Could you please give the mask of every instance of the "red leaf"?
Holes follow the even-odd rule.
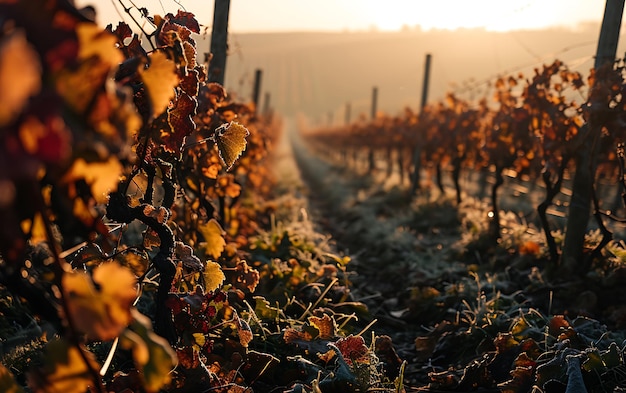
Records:
[[[172,129],[172,133],[168,136],[164,136],[163,139],[166,146],[169,150],[176,152],[180,152],[187,136],[193,132],[195,128],[195,124],[192,118],[195,114],[197,106],[197,101],[186,93],[182,93],[177,100],[174,108],[168,110],[168,122]]]
[[[187,12],[179,10],[176,16],[171,15],[173,14],[168,14],[170,21],[185,27],[197,34],[200,34],[200,29],[199,24],[195,18],[195,16],[193,13]]]

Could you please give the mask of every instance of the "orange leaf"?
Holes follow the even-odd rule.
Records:
[[[87,386],[95,386],[90,369],[99,369],[99,365],[93,357],[91,353],[72,345],[63,339],[58,339],[47,344],[43,360],[43,367],[30,374],[28,380],[28,384],[34,392],[53,392],[76,393],[83,393],[89,390]],[[84,357],[89,363],[89,367],[85,362]]]
[[[227,170],[231,168],[234,163],[246,148],[246,138],[249,134],[249,132],[244,126],[234,122],[232,122],[225,126],[221,126],[217,131],[216,139],[220,157],[224,163]]]
[[[38,92],[41,86],[41,69],[37,55],[33,48],[29,45],[23,32],[15,32],[5,37],[0,44],[0,85],[3,89],[2,105],[0,105],[0,126],[3,126],[15,119],[27,102],[28,98]]]

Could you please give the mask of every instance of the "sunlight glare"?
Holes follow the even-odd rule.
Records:
[[[418,26],[424,30],[436,29],[483,28],[490,31],[506,31],[514,29],[528,29],[545,27],[551,23],[545,17],[545,13],[538,13],[534,1],[471,0],[444,0],[434,1],[406,0],[388,0],[387,5],[381,8],[379,2],[364,1],[360,7],[356,7],[357,12],[367,12],[377,29],[387,31],[395,31],[405,28],[414,28]]]

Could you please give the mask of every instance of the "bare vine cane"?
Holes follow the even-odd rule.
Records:
[[[107,208],[107,217],[115,221],[128,224],[135,220],[139,220],[156,233],[160,241],[159,251],[151,261],[159,273],[159,286],[156,298],[156,310],[154,318],[154,329],[156,333],[167,339],[170,344],[176,344],[177,337],[170,311],[165,305],[176,271],[176,266],[173,260],[175,248],[175,236],[164,219],[162,222],[146,213],[154,208],[151,204],[145,203],[135,207],[130,207],[125,193],[118,191],[111,194]],[[165,192],[163,206],[169,214],[169,207],[173,206],[175,195],[175,186],[170,177],[166,176],[163,180],[163,185]]]

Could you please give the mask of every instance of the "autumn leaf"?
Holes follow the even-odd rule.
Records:
[[[46,230],[42,215],[38,211],[34,216],[32,220],[26,220],[22,221],[21,225],[23,233],[30,234],[30,243],[33,245],[47,240]]]
[[[168,122],[170,126],[171,132],[160,135],[166,148],[173,153],[179,153],[185,142],[186,137],[195,130],[195,124],[192,118],[196,112],[197,103],[195,99],[189,95],[183,92],[178,97],[175,102],[175,106],[168,110]]]
[[[140,252],[131,250],[127,250],[120,253],[115,257],[115,261],[121,265],[127,268],[137,277],[144,275],[150,263],[150,260],[146,252]]]
[[[91,370],[95,370],[99,369],[99,365],[90,353],[69,343],[63,339],[58,339],[47,344],[43,358],[43,366],[28,375],[28,385],[36,393],[52,392],[75,393],[83,393],[87,391],[89,386],[94,386],[95,382],[92,378]],[[88,360],[89,366],[86,364],[84,359]]]
[[[51,113],[50,109],[54,110],[54,103],[50,103],[47,98],[33,99],[33,107],[37,106],[37,113],[28,113],[20,124],[18,133],[22,146],[26,152],[35,156],[41,160],[48,163],[56,163],[65,161],[71,156],[71,134],[64,121],[58,113]],[[46,107],[38,106],[40,105],[46,105]]]
[[[339,339],[335,344],[342,354],[345,360],[348,365],[352,366],[353,361],[364,363],[368,363],[370,358],[366,355],[369,353],[369,349],[365,343],[364,339],[360,336],[349,335],[349,336]]]
[[[220,265],[215,262],[208,261],[205,266],[203,275],[204,279],[205,289],[207,292],[211,292],[217,289],[222,284],[225,279],[225,276]]]
[[[3,91],[2,104],[0,107],[0,126],[4,126],[14,120],[26,104],[29,97],[30,97],[39,91],[41,86],[41,67],[37,54],[27,41],[25,35],[22,31],[17,31],[12,34],[7,35],[0,43],[0,85]]]
[[[159,52],[155,52],[150,55],[150,60],[149,67],[146,69],[141,65],[138,70],[142,80],[148,92],[149,97],[152,104],[153,114],[156,117],[165,111],[174,95],[174,89],[179,83],[178,77],[175,71],[175,66],[174,62],[168,59],[166,54]]]
[[[113,68],[123,61],[122,53],[115,46],[117,40],[116,36],[105,30],[101,29],[98,25],[91,23],[79,23],[76,27],[76,33],[78,38],[79,44],[78,58],[82,60],[94,57],[98,57],[102,61],[106,62],[109,67]]]
[[[310,324],[316,327],[319,331],[319,338],[324,339],[332,339],[335,335],[335,324],[334,320],[328,315],[324,313],[323,317],[312,316],[308,318]]]
[[[249,131],[242,125],[235,122],[232,122],[222,126],[216,130],[216,141],[220,157],[224,163],[228,171],[237,159],[243,152],[246,148],[246,138],[249,134]]]
[[[82,158],[77,158],[63,178],[62,181],[67,183],[83,179],[90,185],[92,194],[97,203],[106,203],[109,193],[116,189],[123,168],[117,157],[111,155],[106,162],[87,162]]]
[[[242,346],[247,348],[249,343],[253,340],[253,334],[249,325],[246,321],[241,319],[236,313],[235,316],[235,322],[240,342]]]
[[[71,68],[67,67],[58,71],[55,76],[55,84],[58,92],[69,106],[77,113],[84,113],[89,107],[98,93],[104,89],[105,84],[112,72],[123,61],[123,55],[115,45],[117,40],[116,36],[92,23],[79,23],[76,28],[76,32],[78,40],[78,66]]]
[[[136,284],[136,277],[127,269],[114,262],[108,262],[100,265],[94,269],[92,280],[86,273],[77,271],[64,274],[62,280],[64,293],[70,312],[70,316],[76,328],[91,340],[109,340],[118,336],[131,320],[130,309],[137,295]]]
[[[226,245],[226,242],[224,238],[224,231],[216,219],[212,219],[207,222],[202,224],[198,224],[198,230],[205,240],[201,245],[205,250],[206,253],[214,259],[217,259],[222,253]]]
[[[136,368],[140,371],[140,375],[143,380],[143,388],[148,392],[158,392],[165,386],[171,382],[171,372],[177,364],[177,356],[165,339],[159,336],[152,331],[150,320],[134,308],[132,314],[133,320],[128,329],[125,330],[120,338],[120,347],[131,351]]]
[[[0,362],[0,391],[7,393],[23,393],[24,389],[18,385],[10,371],[2,364]]]
[[[197,34],[201,33],[200,32],[200,27],[193,13],[187,12],[179,9],[177,13],[174,17],[171,13],[167,15],[170,21],[185,27]]]
[[[193,249],[188,245],[182,242],[178,241],[175,245],[175,254],[178,259],[182,261],[183,265],[187,270],[195,272],[202,271],[206,268],[202,263],[198,257],[193,254]]]

